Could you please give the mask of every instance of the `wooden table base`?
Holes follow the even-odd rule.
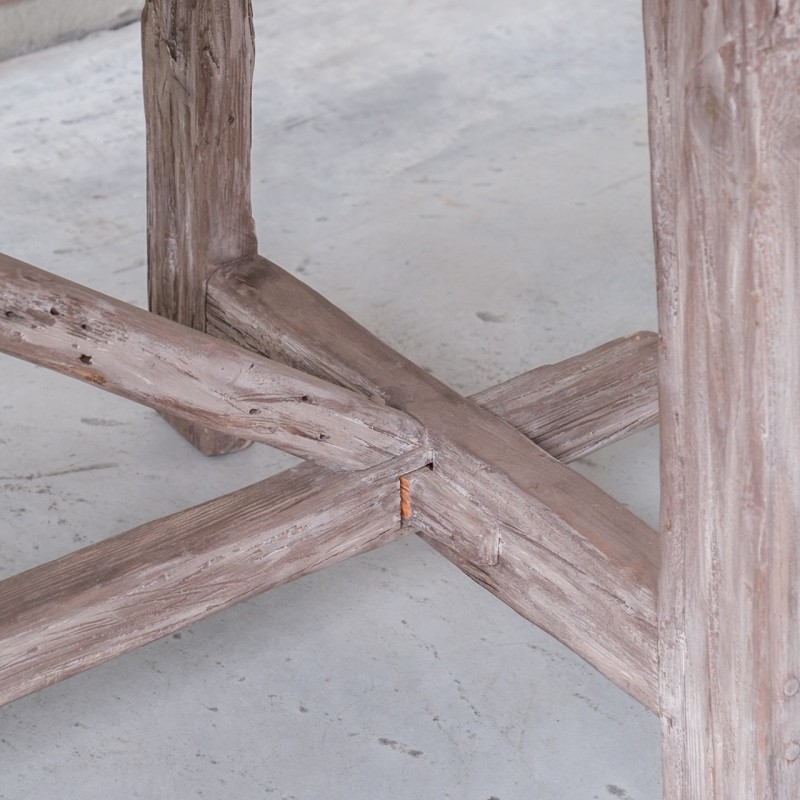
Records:
[[[0,702],[10,701],[125,652],[248,597],[413,532],[520,613],[556,637],[663,719],[666,799],[800,798],[800,544],[799,283],[797,265],[800,170],[800,2],[645,0],[661,335],[638,333],[556,365],[541,368],[464,399],[392,349],[297,279],[258,255],[249,197],[250,97],[254,48],[248,0],[147,0],[143,17],[144,84],[147,119],[150,313],[0,254],[0,349],[157,409],[205,454],[232,452],[252,441],[267,443],[312,462],[186,511],[145,525],[0,582]],[[662,431],[663,538],[612,498],[562,463],[657,422],[659,375]]]

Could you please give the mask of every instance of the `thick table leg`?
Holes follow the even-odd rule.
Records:
[[[256,239],[250,204],[251,89],[254,54],[251,0],[146,0],[142,18],[144,93],[147,133],[148,278],[150,310],[196,329],[205,330],[206,280],[218,265],[256,254]],[[198,448],[209,455],[235,451],[247,445],[245,441],[170,417],[170,422]]]
[[[657,249],[661,342],[662,518],[663,553],[659,595],[661,715],[663,719],[665,795],[670,800],[796,800],[800,795],[800,352],[800,92],[800,6],[797,2],[730,0],[645,0],[655,229]]]

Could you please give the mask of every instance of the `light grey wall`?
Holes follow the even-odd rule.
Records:
[[[57,43],[80,37],[97,30],[119,27],[137,19],[141,13],[142,0],[0,0],[0,60],[50,46]]]

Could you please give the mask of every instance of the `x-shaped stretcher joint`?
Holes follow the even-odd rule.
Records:
[[[655,533],[623,506],[561,463],[656,421],[655,335],[641,333],[554,366],[544,367],[465,399],[401,356],[306,286],[264,258],[253,258],[217,269],[207,287],[207,334],[194,331],[1,255],[0,349],[215,430],[271,444],[329,469],[306,465],[211,503],[156,521],[0,583],[0,641],[9,657],[0,671],[0,699],[11,699],[123,652],[246,597],[415,530],[474,579],[561,640],[647,706],[656,707],[655,587],[659,553]],[[108,640],[93,649],[87,631],[108,630]],[[35,635],[50,637],[50,646],[30,656]]]

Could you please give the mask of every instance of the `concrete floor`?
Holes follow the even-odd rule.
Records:
[[[255,0],[258,61],[254,98],[254,204],[263,254],[291,269],[401,351],[465,393],[630,332],[655,326],[643,62],[638,0],[556,2],[520,0],[305,1],[283,4]],[[282,588],[0,710],[0,796],[5,800],[143,798],[557,800],[656,800],[661,797],[658,720],[567,650],[471,582],[420,541],[412,538]],[[144,144],[137,26],[132,26],[0,64],[0,250],[138,305],[145,304]],[[244,485],[294,462],[264,446],[212,461],[199,456],[151,411],[23,362],[0,355],[0,578],[118,532]],[[654,525],[658,504],[656,432],[651,430],[575,465]]]
[[[140,0],[0,0],[0,60],[41,49],[62,42],[74,40],[95,31],[120,27],[129,24],[137,19],[142,4]]]

